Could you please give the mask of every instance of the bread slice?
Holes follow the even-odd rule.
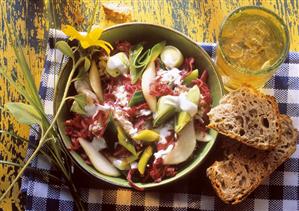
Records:
[[[123,22],[127,21],[131,19],[131,7],[128,6],[123,4],[112,2],[105,2],[107,3],[102,3],[103,8],[107,19],[117,22]]]
[[[280,120],[280,124],[282,128],[282,135],[277,147],[270,151],[255,150],[256,149],[234,141],[225,139],[230,139],[225,137],[223,141],[224,156],[224,160],[215,162],[207,169],[206,173],[219,197],[226,203],[237,204],[243,200],[256,188],[260,185],[263,179],[267,177],[280,165],[296,151],[296,143],[298,136],[297,130],[293,127],[291,119],[285,115],[281,115]]]
[[[220,100],[220,104],[212,109],[208,114],[210,121],[208,127],[214,129],[220,133],[233,139],[235,139],[249,146],[262,150],[268,150],[274,148],[277,144],[280,138],[281,130],[278,122],[279,116],[279,111],[278,106],[274,97],[262,94],[262,93],[250,87],[245,86],[235,91],[232,91]]]

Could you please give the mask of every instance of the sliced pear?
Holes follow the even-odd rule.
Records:
[[[156,127],[160,126],[162,124],[172,117],[173,117],[177,110],[176,109],[174,106],[167,103],[169,101],[167,96],[163,96],[159,98],[157,112],[154,117],[153,126]]]
[[[150,62],[146,69],[145,68],[144,72],[142,76],[141,82],[143,95],[152,112],[155,112],[156,110],[157,102],[157,98],[154,96],[150,95],[150,84],[154,81],[156,76],[155,65],[154,61]]]
[[[96,95],[99,101],[99,102],[103,102],[103,94],[101,82],[100,74],[95,61],[93,60],[92,59],[91,67],[89,73],[89,78],[90,84],[92,89]]]
[[[85,152],[93,165],[95,169],[104,174],[109,176],[113,176],[115,177],[120,176],[120,172],[110,163],[108,159],[101,154],[103,153],[101,153],[95,149],[91,143],[86,140],[82,138],[78,138],[79,142]]]
[[[175,127],[175,132],[178,133],[186,126],[186,124],[190,122],[192,117],[189,113],[185,111],[181,111],[178,115]],[[187,99],[191,101],[193,103],[197,105],[198,105],[200,98],[200,91],[197,85],[195,85],[188,91],[187,95]]]
[[[163,163],[166,165],[173,165],[181,163],[187,160],[192,154],[195,148],[196,144],[196,139],[194,126],[193,121],[191,121],[184,127],[178,135],[178,138],[174,146],[173,150],[166,155],[163,159]]]

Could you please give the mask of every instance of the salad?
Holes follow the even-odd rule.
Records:
[[[195,69],[195,58],[184,56],[178,48],[163,41],[151,46],[146,42],[133,45],[127,41],[119,41],[114,44],[114,49],[109,57],[105,52],[99,52],[97,56],[93,55],[89,70],[79,72],[74,87],[77,93],[71,107],[71,118],[65,121],[65,130],[71,141],[70,149],[79,153],[84,160],[102,174],[117,177],[126,177],[131,186],[137,188],[134,182],[159,182],[167,178],[175,176],[180,168],[181,164],[191,159],[193,154],[200,145],[198,141],[208,142],[211,138],[205,127],[208,123],[207,113],[211,107],[212,100],[207,82],[208,71]]]

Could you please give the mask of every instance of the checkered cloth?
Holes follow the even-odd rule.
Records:
[[[82,200],[87,206],[89,210],[131,210],[232,210],[279,210],[292,211],[299,210],[299,191],[298,187],[299,175],[299,147],[297,142],[297,151],[282,165],[259,187],[241,204],[234,206],[226,205],[218,199],[209,182],[205,175],[205,169],[213,162],[215,151],[210,154],[207,161],[184,179],[166,187],[143,192],[121,188],[105,184],[94,179],[79,170],[75,169],[76,185],[79,187]],[[274,95],[279,103],[281,113],[285,113],[291,117],[296,127],[299,128],[299,53],[289,53],[288,58],[277,73],[266,85],[264,91],[269,94]],[[75,210],[73,200],[67,188],[63,185],[54,183],[37,177],[32,175],[26,174],[22,179],[22,187],[21,189],[25,196],[24,201],[25,209],[38,211],[43,210]],[[57,78],[58,70],[61,64],[62,55],[59,51],[55,51],[52,46],[48,44],[46,54],[45,66],[40,85],[40,95],[43,100],[45,110],[51,119],[53,112],[53,104],[54,82]],[[38,156],[32,163],[32,167],[55,172],[50,163],[41,156]],[[215,44],[200,44],[210,56],[214,56]],[[50,30],[49,39],[53,39],[54,36],[63,40],[66,36],[60,31]],[[32,131],[30,137],[31,142],[36,142],[37,135]],[[33,149],[29,147],[27,155],[31,154]],[[63,63],[67,61],[65,58]]]

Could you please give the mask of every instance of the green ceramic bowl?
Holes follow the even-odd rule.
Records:
[[[118,40],[127,40],[133,43],[137,43],[139,41],[145,41],[156,43],[165,40],[168,44],[173,45],[180,49],[184,56],[193,56],[196,61],[196,67],[200,70],[207,70],[209,74],[208,82],[213,98],[213,106],[217,105],[223,94],[223,86],[221,80],[209,55],[196,43],[182,33],[166,27],[158,25],[143,23],[128,23],[124,24],[118,25],[106,29],[103,33],[101,38],[111,43],[113,43]],[[210,130],[209,132],[213,139],[213,140],[207,143],[200,144],[200,148],[195,152],[193,158],[188,160],[181,166],[176,176],[164,180],[159,183],[144,183],[146,184],[137,183],[138,186],[146,189],[161,186],[170,183],[182,178],[199,166],[212,148],[215,142],[217,135],[216,131]],[[84,162],[80,155],[73,151],[68,151],[70,154],[74,162],[86,172],[98,179],[116,185],[124,187],[130,187],[130,186],[125,178],[121,177],[116,178],[102,174]],[[60,74],[60,77],[56,87],[54,103],[54,111],[56,112],[59,104],[61,100],[70,69],[70,65],[68,62]],[[70,145],[70,139],[65,133],[64,121],[70,117],[69,107],[64,106],[60,116],[58,118],[57,125],[63,141],[63,144],[67,149]]]

